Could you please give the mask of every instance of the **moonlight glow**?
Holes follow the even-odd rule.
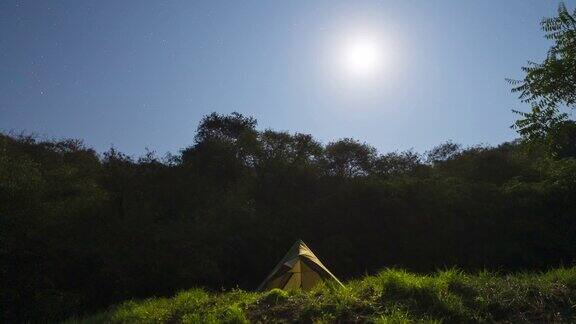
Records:
[[[355,77],[366,77],[374,75],[378,73],[382,67],[384,60],[382,46],[377,39],[368,37],[357,37],[351,39],[345,43],[341,52],[342,64],[347,73]]]

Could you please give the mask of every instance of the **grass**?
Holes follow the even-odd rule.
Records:
[[[486,272],[470,275],[454,269],[438,272],[432,275],[416,275],[403,270],[387,269],[376,275],[348,282],[342,287],[325,283],[308,292],[298,290],[286,291],[276,289],[261,293],[236,290],[218,293],[213,293],[197,289],[182,292],[171,298],[154,298],[138,301],[127,301],[104,312],[82,319],[71,319],[66,323],[289,323],[294,322],[315,323],[352,322],[389,323],[460,323],[493,322],[511,323],[532,322],[549,323],[576,322],[576,267],[557,269],[542,273],[523,273],[508,275]]]

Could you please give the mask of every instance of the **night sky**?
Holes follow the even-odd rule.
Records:
[[[503,1],[129,1],[23,1],[1,0],[0,5],[0,132],[32,133],[44,138],[78,138],[101,152],[112,146],[126,153],[140,155],[148,148],[159,153],[174,152],[191,144],[199,119],[212,111],[227,113],[235,111],[258,118],[260,128],[309,133],[325,143],[345,137],[350,137],[372,144],[382,152],[411,149],[422,152],[447,140],[466,144],[496,144],[515,138],[516,134],[509,127],[515,118],[510,109],[526,109],[511,92],[505,79],[522,77],[520,68],[528,60],[542,60],[550,43],[541,36],[540,18],[555,15],[559,1],[529,0]],[[352,35],[374,34],[382,55],[379,70],[368,77],[351,75],[338,60]],[[576,5],[574,1],[564,1],[570,10]]]

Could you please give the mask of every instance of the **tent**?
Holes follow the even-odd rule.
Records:
[[[328,279],[334,281],[341,286],[342,284],[322,263],[306,245],[302,240],[298,240],[289,250],[284,257],[271,272],[267,278],[262,282],[258,288],[261,291],[276,288],[287,290],[289,289],[300,288],[304,290],[309,290],[321,281]]]

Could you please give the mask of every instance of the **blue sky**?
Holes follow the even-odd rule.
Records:
[[[422,152],[447,140],[465,144],[497,144],[517,137],[509,127],[515,118],[510,109],[524,108],[510,91],[505,77],[521,77],[520,68],[528,60],[542,60],[549,45],[539,28],[540,18],[555,14],[559,1],[529,0],[499,1],[114,1],[24,1],[2,0],[0,4],[0,131],[34,133],[46,138],[80,138],[101,152],[112,145],[129,154],[141,154],[148,148],[161,154],[191,145],[198,121],[212,111],[227,113],[235,111],[258,118],[260,129],[269,128],[311,134],[324,143],[347,136],[374,145],[381,152],[410,149]],[[368,83],[348,77],[334,61],[339,54],[341,41],[356,29],[382,35],[382,48],[390,57],[378,77]],[[576,1],[564,1],[571,10]]]

